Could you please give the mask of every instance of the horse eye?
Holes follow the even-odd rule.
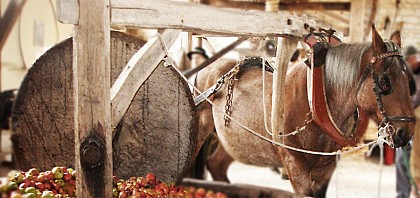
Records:
[[[392,84],[388,74],[384,74],[380,76],[379,75],[378,84],[379,90],[382,95],[387,95],[391,94],[393,90],[392,88]]]

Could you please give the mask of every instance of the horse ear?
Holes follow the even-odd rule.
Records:
[[[400,31],[398,30],[399,31],[395,31],[391,36],[390,40],[399,46],[400,49],[401,47],[401,40]]]
[[[380,54],[380,53],[385,51],[386,49],[386,48],[385,44],[383,40],[377,31],[374,25],[372,25],[372,48],[375,53]]]

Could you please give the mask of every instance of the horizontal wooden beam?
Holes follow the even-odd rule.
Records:
[[[291,2],[281,2],[279,5],[279,9],[282,10],[294,11],[301,10],[320,10],[325,11],[323,10],[338,11],[350,11],[350,2],[307,2],[303,3]],[[265,2],[245,1],[236,1],[216,0],[209,1],[209,5],[219,7],[223,7],[243,9],[250,10],[248,9],[255,10],[265,10]]]
[[[295,16],[282,12],[273,13],[260,11],[250,11],[235,9],[225,9],[212,7],[212,6],[164,0],[111,0],[111,24],[122,26],[130,26],[144,28],[150,28],[181,29],[185,31],[200,33],[222,34],[229,36],[279,36],[290,35],[299,37],[307,33],[305,29],[306,26],[316,27],[316,21],[307,18]],[[67,12],[76,12],[74,13],[67,13],[59,17],[61,22],[68,23],[77,24],[78,20],[76,16],[78,8],[71,8],[67,7],[66,10],[61,10],[60,13]],[[78,6],[78,4],[68,3],[69,6]],[[61,1],[77,1],[75,0],[58,0]],[[64,7],[59,7],[59,9],[64,9]]]
[[[296,2],[290,3],[281,2],[279,6],[280,10],[315,10],[322,11],[326,10],[343,11],[350,11],[351,6],[350,2],[312,2],[300,3]]]
[[[125,114],[129,107],[132,100],[140,87],[152,73],[162,60],[166,54],[165,49],[166,47],[170,48],[178,37],[181,31],[179,30],[162,30],[157,33],[160,35],[152,38],[132,57],[115,82],[112,86],[110,91],[112,116],[111,127],[115,128]]]

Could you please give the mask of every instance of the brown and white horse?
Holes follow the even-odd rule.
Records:
[[[396,130],[389,131],[390,139],[395,147],[405,146],[412,136],[414,125],[408,83],[408,72],[402,57],[395,51],[400,51],[401,41],[399,34],[393,35],[389,42],[384,42],[376,30],[372,27],[372,43],[350,44],[342,44],[328,49],[324,71],[326,100],[329,106],[333,120],[346,137],[351,136],[354,131],[356,121],[355,112],[357,107],[380,125],[389,124]],[[203,102],[198,106],[199,126],[198,143],[196,147],[196,154],[209,134],[216,130],[219,139],[228,154],[235,160],[251,165],[272,167],[283,166],[287,172],[295,192],[300,195],[319,197],[325,197],[328,185],[336,165],[336,157],[316,155],[303,153],[276,146],[269,142],[255,136],[232,120],[226,127],[223,112],[215,108],[224,109],[226,103],[227,87],[225,83],[220,90],[209,98],[216,106],[212,106],[207,102]],[[254,67],[238,73],[238,79],[234,84],[231,116],[248,127],[266,137],[271,139],[271,135],[267,133],[264,124],[262,93],[262,72],[261,68]],[[285,84],[285,95],[283,120],[284,124],[283,129],[285,134],[289,133],[302,126],[310,109],[308,102],[307,81],[307,68],[305,64],[296,65],[288,71]],[[306,129],[295,135],[286,137],[282,140],[285,145],[301,149],[323,152],[333,152],[339,150],[343,147],[329,137],[320,126],[313,121],[308,124]],[[217,79],[232,69],[238,63],[235,61],[219,60],[208,67],[199,72],[197,78],[197,86],[199,90],[206,90],[216,83]],[[267,72],[265,76],[265,96],[266,110],[270,113],[271,106],[272,84],[272,74]],[[220,179],[228,180],[226,174]],[[269,113],[266,119],[271,120]],[[387,90],[382,90],[385,85]]]

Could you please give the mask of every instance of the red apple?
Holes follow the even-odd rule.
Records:
[[[47,181],[55,179],[54,178],[54,174],[50,171],[45,171],[44,176]]]
[[[156,175],[152,173],[148,173],[146,176],[146,180],[153,183],[156,182]]]
[[[45,187],[43,183],[39,182],[36,182],[35,185],[35,187],[41,191],[44,191]]]
[[[64,173],[63,178],[64,181],[68,181],[72,179],[72,175],[69,173]]]

